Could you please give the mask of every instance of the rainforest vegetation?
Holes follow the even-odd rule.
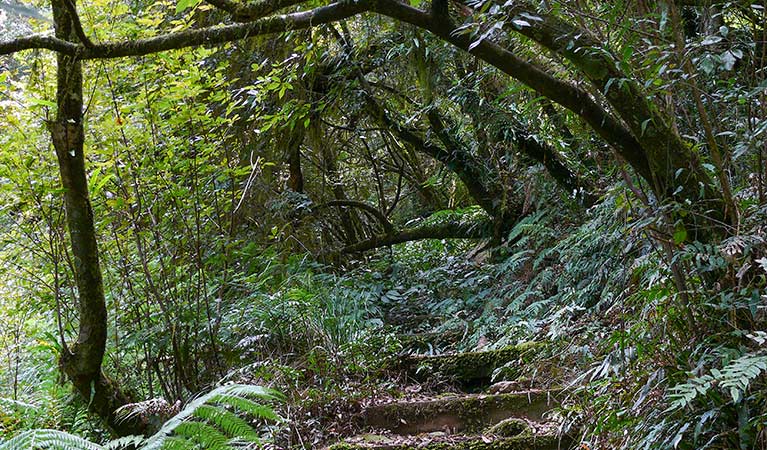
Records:
[[[767,0],[0,0],[0,449],[587,449],[767,449]]]

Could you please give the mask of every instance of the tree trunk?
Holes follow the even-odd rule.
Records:
[[[69,348],[65,347],[60,357],[60,367],[89,405],[89,410],[101,418],[116,435],[141,434],[147,425],[138,419],[119,422],[114,414],[116,409],[130,402],[129,398],[110,380],[103,375],[101,368],[106,346],[107,332],[107,313],[93,216],[85,170],[84,145],[82,75],[81,63],[77,59],[60,53],[57,57],[57,118],[48,124],[59,165],[60,176],[64,193],[66,216],[74,261],[75,279],[79,295],[79,332],[77,342]],[[56,37],[77,42],[72,17],[63,0],[52,0]]]
[[[305,134],[305,128],[301,125],[296,125],[294,129],[288,132],[287,147],[287,158],[289,166],[289,174],[288,185],[291,190],[298,193],[304,193],[304,179],[301,167],[301,155],[300,148],[303,143]]]

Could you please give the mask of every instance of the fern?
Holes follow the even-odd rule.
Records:
[[[671,402],[667,411],[682,409],[690,405],[697,398],[708,394],[712,387],[717,386],[728,391],[734,403],[740,403],[743,399],[745,393],[753,380],[760,376],[767,368],[767,356],[751,354],[747,354],[730,362],[720,370],[712,369],[710,374],[692,378],[686,382],[675,386],[669,389],[668,396]]]
[[[49,429],[36,429],[23,432],[11,439],[0,444],[0,450],[27,450],[40,449],[63,450],[104,450],[104,447],[74,435],[61,431]]]
[[[209,423],[214,424],[228,436],[232,438],[241,438],[250,442],[258,442],[260,437],[246,421],[235,414],[220,407],[209,405],[203,405],[196,409],[194,416]],[[269,408],[260,405],[263,408]]]
[[[747,354],[731,362],[720,370],[712,369],[712,373],[723,389],[728,389],[733,401],[738,404],[741,401],[751,382],[762,374],[767,368],[767,356],[750,354]]]
[[[258,404],[247,397],[252,397],[270,401],[283,399],[282,395],[275,391],[258,386],[233,384],[220,387],[192,401],[181,411],[165,423],[157,433],[147,439],[140,450],[153,450],[163,448],[163,444],[180,428],[179,433],[183,436],[185,432],[195,431],[204,435],[193,436],[195,441],[218,438],[212,434],[205,434],[203,427],[198,427],[183,425],[194,417],[197,410],[207,404],[227,404],[236,403],[238,407],[248,405],[242,409],[260,419],[275,420],[280,419],[270,407]],[[220,416],[216,418],[219,425],[223,424],[225,428],[231,429],[243,424],[229,424],[225,422],[228,416]],[[251,429],[246,433],[249,437],[256,432]],[[222,448],[231,448],[229,445]]]
[[[201,448],[213,450],[227,450],[234,449],[244,442],[251,443],[260,443],[260,436],[254,428],[243,419],[225,408],[227,406],[258,419],[269,421],[277,421],[281,419],[269,405],[262,404],[254,400],[280,401],[285,398],[278,392],[258,386],[235,384],[220,387],[191,401],[185,408],[165,422],[159,431],[150,437],[131,436],[111,441],[102,446],[66,432],[46,429],[30,430],[0,444],[0,450],[28,450],[41,449],[64,450],[115,450],[130,444],[140,450],[181,450]],[[118,410],[118,417],[126,418],[136,414],[129,406]]]
[[[670,406],[667,411],[671,411],[685,408],[691,404],[698,396],[707,394],[713,385],[715,379],[710,375],[702,375],[704,376],[691,378],[687,383],[683,383],[670,388],[668,396],[671,401]]]
[[[176,435],[186,439],[191,443],[199,444],[202,448],[210,450],[228,450],[233,448],[229,446],[229,439],[220,431],[216,428],[203,422],[191,421],[184,421],[175,428]]]

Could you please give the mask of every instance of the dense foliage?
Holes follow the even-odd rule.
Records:
[[[494,380],[520,380],[564,390],[558,430],[583,448],[667,449],[767,448],[767,165],[767,1],[412,1],[189,0],[167,1],[54,0],[33,5],[0,0],[0,380],[0,448],[316,448],[356,432],[354,420],[369,398],[398,396],[411,387],[398,366],[402,354],[501,348],[530,341],[545,342],[526,364],[496,368]]]

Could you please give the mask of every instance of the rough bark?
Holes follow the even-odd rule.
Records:
[[[129,398],[110,380],[102,372],[102,363],[106,347],[107,331],[107,314],[92,207],[90,202],[85,168],[84,145],[82,75],[81,63],[75,58],[60,53],[57,58],[57,117],[48,124],[59,165],[59,169],[64,195],[67,223],[74,262],[75,279],[79,297],[79,329],[77,341],[63,350],[59,362],[62,370],[88,404],[89,410],[99,416],[116,435],[141,434],[147,425],[137,418],[120,422],[115,415],[116,409],[130,402]],[[67,0],[54,0],[52,4],[57,38],[77,40],[77,33],[71,19],[71,9],[62,3]]]
[[[289,174],[288,185],[291,190],[298,193],[304,193],[304,181],[303,172],[301,166],[301,154],[300,149],[306,133],[305,128],[301,125],[296,125],[294,129],[288,132],[287,146],[286,150],[289,169]]]

